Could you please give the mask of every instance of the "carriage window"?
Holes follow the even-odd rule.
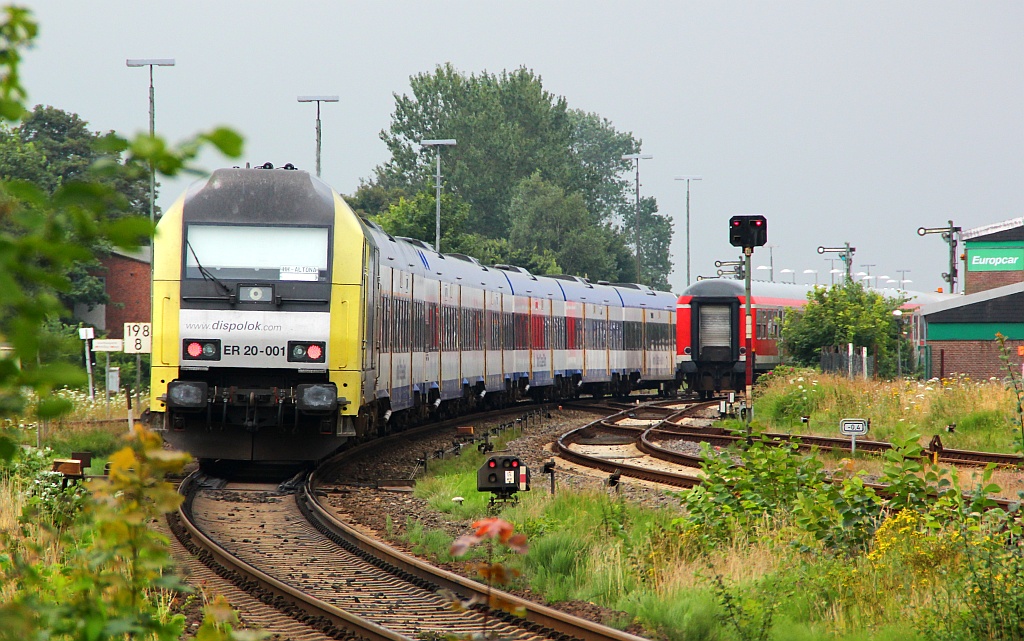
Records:
[[[185,260],[185,277],[193,279],[204,278],[203,270],[217,279],[240,279],[284,281],[328,282],[329,230],[324,227],[268,227],[221,225],[189,225],[186,233]]]

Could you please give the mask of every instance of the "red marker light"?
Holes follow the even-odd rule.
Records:
[[[323,351],[320,345],[312,344],[308,346],[306,354],[310,360],[318,360],[322,357]]]
[[[203,353],[203,348],[200,342],[193,342],[188,344],[187,348],[187,352],[190,357],[195,358],[199,358]]]
[[[519,461],[515,459],[513,459],[511,463],[512,467],[515,468],[519,466]]]
[[[488,461],[488,466],[492,468],[496,467],[496,461],[493,459],[492,459]]]

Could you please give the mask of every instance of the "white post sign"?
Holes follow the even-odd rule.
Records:
[[[123,345],[122,339],[93,339],[92,351],[97,352],[118,352],[122,351]]]
[[[124,323],[124,353],[151,353],[152,340],[150,323]]]
[[[124,323],[124,353],[136,353],[136,405],[140,404],[139,394],[142,388],[141,359],[141,353],[151,354],[152,341],[151,324],[147,322],[139,322],[137,323]],[[131,412],[129,407],[129,416]]]
[[[841,419],[840,424],[840,429],[841,435],[851,436],[851,454],[854,454],[856,450],[856,440],[857,436],[866,436],[869,430],[870,419],[852,418]]]

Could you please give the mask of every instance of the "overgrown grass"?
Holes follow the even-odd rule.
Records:
[[[898,448],[884,458],[865,459],[873,474],[896,491],[893,499],[881,499],[849,468],[839,484],[827,484],[820,453],[809,455],[757,445],[713,458],[704,466],[710,482],[695,491],[679,493],[679,509],[648,509],[622,500],[612,490],[548,494],[535,476],[535,491],[521,495],[519,504],[501,507],[501,516],[529,537],[530,551],[525,557],[509,556],[498,560],[523,572],[520,584],[554,601],[586,600],[626,614],[608,622],[622,626],[639,621],[651,636],[664,639],[835,639],[844,640],[1024,638],[1024,625],[1017,614],[1024,606],[1024,577],[1021,514],[990,510],[985,495],[998,492],[993,469],[959,477],[946,470],[922,466],[917,436],[900,424],[890,438]],[[961,380],[915,394],[916,415],[934,421],[958,420],[956,432],[997,440],[1011,430],[997,406],[1005,401],[1000,385]],[[475,474],[485,457],[473,454],[432,466],[432,475],[417,486],[417,494],[441,510],[466,521],[487,515],[486,497],[475,492]],[[817,411],[873,417],[873,428],[904,399],[886,405],[872,400],[886,388],[817,380],[823,391],[807,393],[831,399]],[[445,542],[451,538],[408,527],[423,548],[446,560]],[[793,381],[775,382],[783,395],[800,389],[799,373]],[[964,499],[961,491],[973,488],[974,499]],[[743,457],[743,468],[732,465],[736,456]],[[978,398],[980,407],[971,409],[969,398]],[[450,500],[455,495],[466,498],[460,505]]]
[[[902,440],[910,434],[920,434],[927,440],[937,433],[947,448],[1008,452],[1014,449],[1015,428],[1020,426],[1015,412],[1016,400],[1012,391],[1000,380],[975,381],[965,376],[921,382],[912,380],[893,381],[853,380],[809,370],[781,368],[776,373],[760,378],[755,389],[754,424],[764,430],[800,434],[838,435],[839,421],[844,418],[866,418],[871,420],[871,431],[868,438],[887,441]],[[801,417],[810,417],[807,423],[801,422]]]

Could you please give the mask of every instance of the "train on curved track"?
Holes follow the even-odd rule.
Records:
[[[298,462],[320,460],[352,440],[367,440],[423,421],[531,398],[539,401],[589,395],[624,395],[641,388],[672,396],[682,385],[703,393],[741,388],[746,356],[740,332],[743,321],[743,284],[729,280],[698,281],[679,297],[638,284],[593,283],[571,275],[539,276],[509,265],[485,266],[467,255],[439,253],[422,241],[395,237],[354,213],[336,191],[306,171],[268,166],[222,169],[192,186],[160,219],[154,244],[150,425],[163,431],[165,440],[203,460]],[[807,289],[759,282],[752,303],[757,310],[756,368],[763,372],[778,363],[778,337],[784,310],[805,304]]]
[[[352,439],[365,440],[421,420],[524,399],[570,398],[582,394],[626,394],[641,387],[675,393],[675,296],[640,285],[597,284],[572,276],[536,276],[513,266],[485,266],[468,256],[438,253],[421,241],[394,237],[356,215],[336,192],[309,173],[290,168],[222,169],[191,187],[160,219],[154,244],[152,391],[149,423],[163,430],[166,440],[202,459],[297,461],[320,459]]]

